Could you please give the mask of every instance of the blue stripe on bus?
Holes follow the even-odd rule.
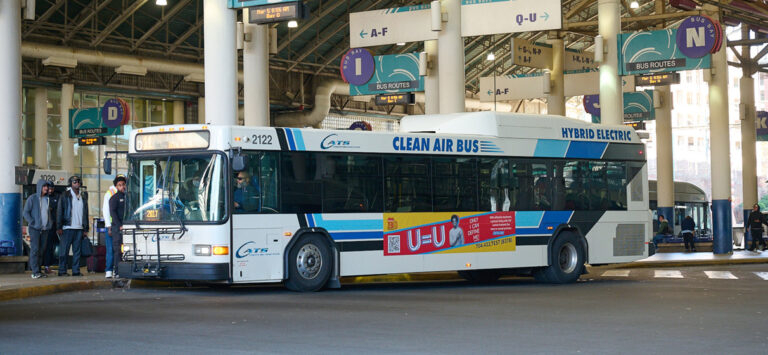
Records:
[[[294,136],[295,143],[296,145],[296,149],[300,151],[304,151],[306,150],[302,133],[300,129],[291,129]]]
[[[359,219],[339,220],[324,220],[321,214],[308,214],[308,219],[313,219],[308,223],[312,226],[322,227],[331,232],[338,231],[381,231],[383,228],[383,222],[381,219],[363,220]]]
[[[374,231],[370,232],[330,232],[331,236],[335,240],[356,240],[360,239],[375,240],[383,240],[383,232],[379,231]]]
[[[315,227],[316,225],[312,214],[306,214],[307,222],[310,228],[311,227]]]
[[[516,211],[515,214],[515,225],[516,229],[518,228],[531,227],[538,227],[543,217],[544,211]]]
[[[575,158],[598,159],[602,157],[607,147],[608,143],[604,142],[592,142],[576,141],[572,141],[570,145],[566,154],[566,158]]]
[[[570,141],[559,140],[543,139],[539,139],[537,142],[534,154],[534,157],[565,157],[566,152]]]
[[[295,151],[296,150],[296,146],[294,140],[293,133],[291,129],[285,129],[287,139],[289,144],[289,148],[291,151]]]
[[[557,226],[564,224],[569,222],[573,214],[573,211],[518,211],[515,218],[516,224],[516,234],[520,235],[543,234],[552,234]],[[548,229],[549,226],[553,229]]]

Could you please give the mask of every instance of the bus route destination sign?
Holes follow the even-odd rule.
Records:
[[[106,137],[102,136],[99,137],[82,137],[78,139],[78,145],[81,146],[105,145],[106,145]]]
[[[265,24],[293,20],[303,18],[303,6],[300,2],[292,1],[254,7],[249,7],[249,23],[254,24]]]
[[[295,2],[298,0],[228,0],[228,7],[231,9],[236,9],[247,8],[256,6],[269,5],[290,2]]]
[[[680,74],[676,72],[669,73],[654,73],[635,75],[635,82],[636,86],[660,86],[680,83]]]
[[[379,106],[391,105],[402,104],[415,104],[415,95],[412,93],[399,93],[397,94],[384,94],[376,95],[375,100],[375,104]]]

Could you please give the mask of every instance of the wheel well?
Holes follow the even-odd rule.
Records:
[[[549,266],[552,263],[553,247],[555,241],[559,236],[565,232],[570,232],[576,235],[577,239],[579,240],[582,245],[582,248],[584,252],[584,260],[586,264],[589,260],[589,252],[588,243],[583,235],[577,226],[563,224],[558,227],[553,234],[554,237],[549,240],[547,247],[547,262]]]
[[[322,236],[326,240],[331,251],[334,266],[332,270],[329,282],[332,286],[331,287],[335,286],[339,281],[340,269],[339,265],[340,261],[339,252],[335,242],[326,229],[317,227],[318,228],[302,228],[297,231],[286,246],[283,252],[284,256],[284,261],[283,266],[284,270],[283,279],[287,279],[289,274],[289,257],[290,251],[299,239],[306,235],[314,234]]]

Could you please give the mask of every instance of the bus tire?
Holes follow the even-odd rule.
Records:
[[[494,270],[465,270],[461,271],[458,271],[459,276],[470,282],[475,283],[491,283],[497,281],[501,275],[498,271]]]
[[[583,271],[585,260],[585,253],[583,245],[576,234],[572,232],[567,231],[562,233],[554,240],[550,255],[550,262],[548,267],[539,268],[534,271],[534,276],[538,281],[556,284],[568,283],[576,281]]]
[[[303,292],[311,292],[319,290],[325,285],[330,276],[333,263],[329,247],[326,240],[322,236],[315,234],[309,234],[304,236],[294,244],[289,253],[288,277],[285,282],[285,286],[292,291]]]

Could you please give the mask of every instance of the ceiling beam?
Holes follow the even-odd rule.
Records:
[[[582,0],[582,1],[575,5],[565,14],[564,19],[568,19],[572,17],[578,13],[582,11],[590,5],[594,4],[595,0]]]
[[[324,2],[327,6],[321,12],[319,8],[316,12],[320,11],[320,13],[314,13],[309,17],[313,18],[309,21],[301,24],[301,28],[292,31],[288,39],[282,42],[278,47],[278,53],[284,49],[289,46],[292,41],[297,38],[307,30],[311,28],[319,21],[327,16],[334,10],[338,7],[348,2],[336,0],[338,1],[332,1],[330,5],[328,5],[328,2]]]
[[[703,11],[698,10],[678,12],[670,13],[639,16],[629,17],[621,17],[621,23],[631,23],[645,21],[675,19],[680,19],[695,15],[699,15],[703,13]],[[564,22],[562,30],[568,30],[586,27],[595,27],[599,25],[597,19],[592,21],[576,22]]]
[[[102,30],[100,31],[98,36],[91,42],[91,46],[97,46],[104,40],[120,25],[128,18],[136,12],[139,8],[145,4],[149,0],[136,0],[127,8],[123,10],[121,14]]]
[[[153,34],[158,30],[164,26],[167,22],[181,10],[189,4],[191,0],[182,0],[168,12],[163,14],[162,20],[158,21],[146,32],[133,44],[131,50],[133,51],[142,44]]]
[[[167,50],[167,54],[169,54],[182,44],[187,38],[196,32],[202,27],[203,23],[203,18],[199,18],[197,22],[193,25],[179,37],[177,39]]]
[[[111,2],[111,0],[103,0],[103,2],[99,3],[99,0],[93,0],[88,7],[93,10],[88,13],[76,24],[74,28],[68,30],[63,39],[63,43],[66,43],[85,26],[88,22]]]
[[[28,27],[26,32],[23,34],[22,38],[26,37],[31,33],[35,31],[41,25],[51,17],[65,2],[65,0],[58,0],[44,13],[39,17],[35,19],[35,21]]]

